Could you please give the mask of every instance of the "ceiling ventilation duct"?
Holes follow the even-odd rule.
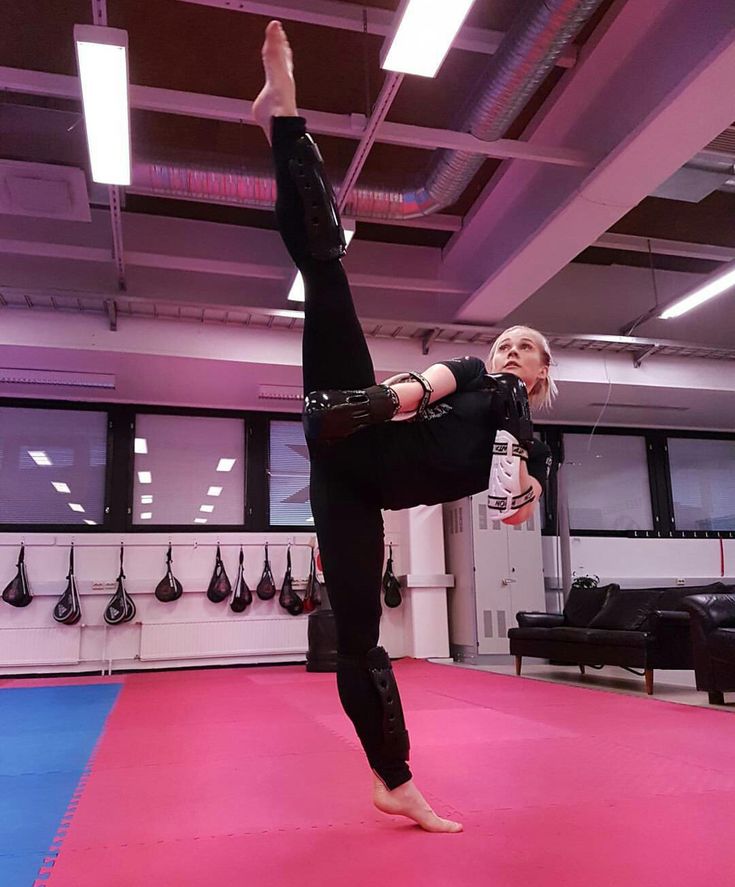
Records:
[[[460,128],[487,142],[502,137],[547,75],[563,51],[603,1],[594,0],[530,0],[523,4],[497,52],[493,55],[477,103]],[[456,202],[487,158],[462,151],[441,149],[436,152],[425,182],[412,189],[354,188],[345,210],[345,215],[358,218],[388,219],[408,219],[436,212]],[[171,196],[230,203],[255,208],[269,208],[275,205],[275,182],[272,177],[243,170],[198,169],[162,162],[136,164],[131,189]]]

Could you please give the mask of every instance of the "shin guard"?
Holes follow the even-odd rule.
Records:
[[[306,395],[304,402],[303,421],[306,440],[323,442],[343,439],[368,426],[390,420],[399,409],[399,401],[394,391],[383,385],[375,385],[363,390],[324,390],[311,392]]]
[[[289,162],[289,172],[299,192],[304,208],[304,220],[310,253],[313,258],[324,261],[339,259],[345,255],[346,243],[333,190],[324,173],[323,162],[317,145],[308,133],[295,142]]]
[[[379,695],[383,711],[383,754],[387,757],[397,757],[405,761],[409,758],[410,747],[409,736],[406,726],[399,693],[389,657],[384,648],[378,646],[371,649],[366,655],[366,659],[370,675]]]

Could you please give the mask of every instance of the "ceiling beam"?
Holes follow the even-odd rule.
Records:
[[[395,12],[378,8],[365,8],[359,5],[331,0],[281,0],[277,2],[250,2],[246,0],[181,0],[189,3],[291,21],[297,21],[342,30],[371,34],[386,37],[395,31]],[[505,36],[504,32],[464,25],[453,42],[453,48],[483,54],[495,54]],[[568,47],[561,55],[556,64],[562,67],[571,67],[576,63],[577,53],[575,47]],[[366,20],[363,16],[363,8],[367,14]]]
[[[634,235],[611,233],[605,233],[590,246],[607,249],[648,253],[650,244],[650,252],[656,255],[664,255],[684,257],[711,261],[728,262],[735,260],[735,248],[713,245],[678,241]]]
[[[464,220],[463,228],[444,249],[445,266],[450,273],[461,274],[472,268],[476,291],[457,314],[457,320],[497,323],[513,311],[711,140],[735,120],[735,92],[721,87],[735,80],[735,6],[731,0],[713,0],[708,4],[707,27],[702,27],[699,5],[675,0],[659,0],[655,3],[632,3],[616,0],[588,42],[577,66],[563,76],[524,137],[531,142],[570,144],[605,157],[590,171],[511,163],[504,164]]]
[[[509,139],[500,139],[490,142],[482,141],[467,133],[387,122],[382,122],[375,133],[375,142],[433,150],[437,148],[457,149],[489,157],[525,159],[536,163],[580,167],[590,167],[600,154],[559,147],[556,141],[547,145]],[[137,109],[257,126],[252,116],[252,101],[130,84],[130,107]],[[0,90],[74,100],[80,100],[79,82],[77,77],[0,66]],[[342,114],[300,109],[308,121],[310,130],[314,133],[359,140],[365,135],[367,128],[366,116],[362,114]]]

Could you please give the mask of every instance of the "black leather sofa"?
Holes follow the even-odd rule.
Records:
[[[708,692],[710,704],[724,704],[724,692],[735,692],[735,594],[700,594],[686,598],[682,605],[690,615],[694,664],[697,689]]]
[[[690,669],[694,667],[690,634],[690,615],[682,606],[688,596],[700,594],[715,596],[735,591],[735,587],[717,582],[707,586],[636,589],[622,589],[616,584],[591,588],[572,588],[562,614],[523,612],[517,614],[518,627],[509,629],[510,651],[516,660],[516,673],[521,674],[523,656],[536,657],[579,666],[583,675],[587,666],[619,666],[629,670],[643,669],[647,694],[653,694],[654,669]]]

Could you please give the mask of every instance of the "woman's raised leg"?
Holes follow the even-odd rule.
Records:
[[[297,116],[291,52],[285,33],[278,22],[268,24],[262,55],[267,82],[254,103],[253,114],[272,144],[277,184],[276,214],[281,235],[294,263],[302,273],[305,287],[305,312],[302,362],[305,393],[322,389],[363,389],[376,384],[371,357],[353,305],[350,288],[339,258],[316,258],[313,253],[314,238],[307,229],[307,218],[311,219],[312,208],[305,205],[294,176],[294,167],[304,162],[310,163],[314,156],[310,146],[302,141],[306,133],[306,120]],[[318,218],[324,207],[319,194],[315,193],[314,202],[320,204],[314,215]],[[317,160],[319,178],[329,187],[320,164]],[[322,228],[329,227],[322,216]],[[335,211],[334,222],[339,222]]]

